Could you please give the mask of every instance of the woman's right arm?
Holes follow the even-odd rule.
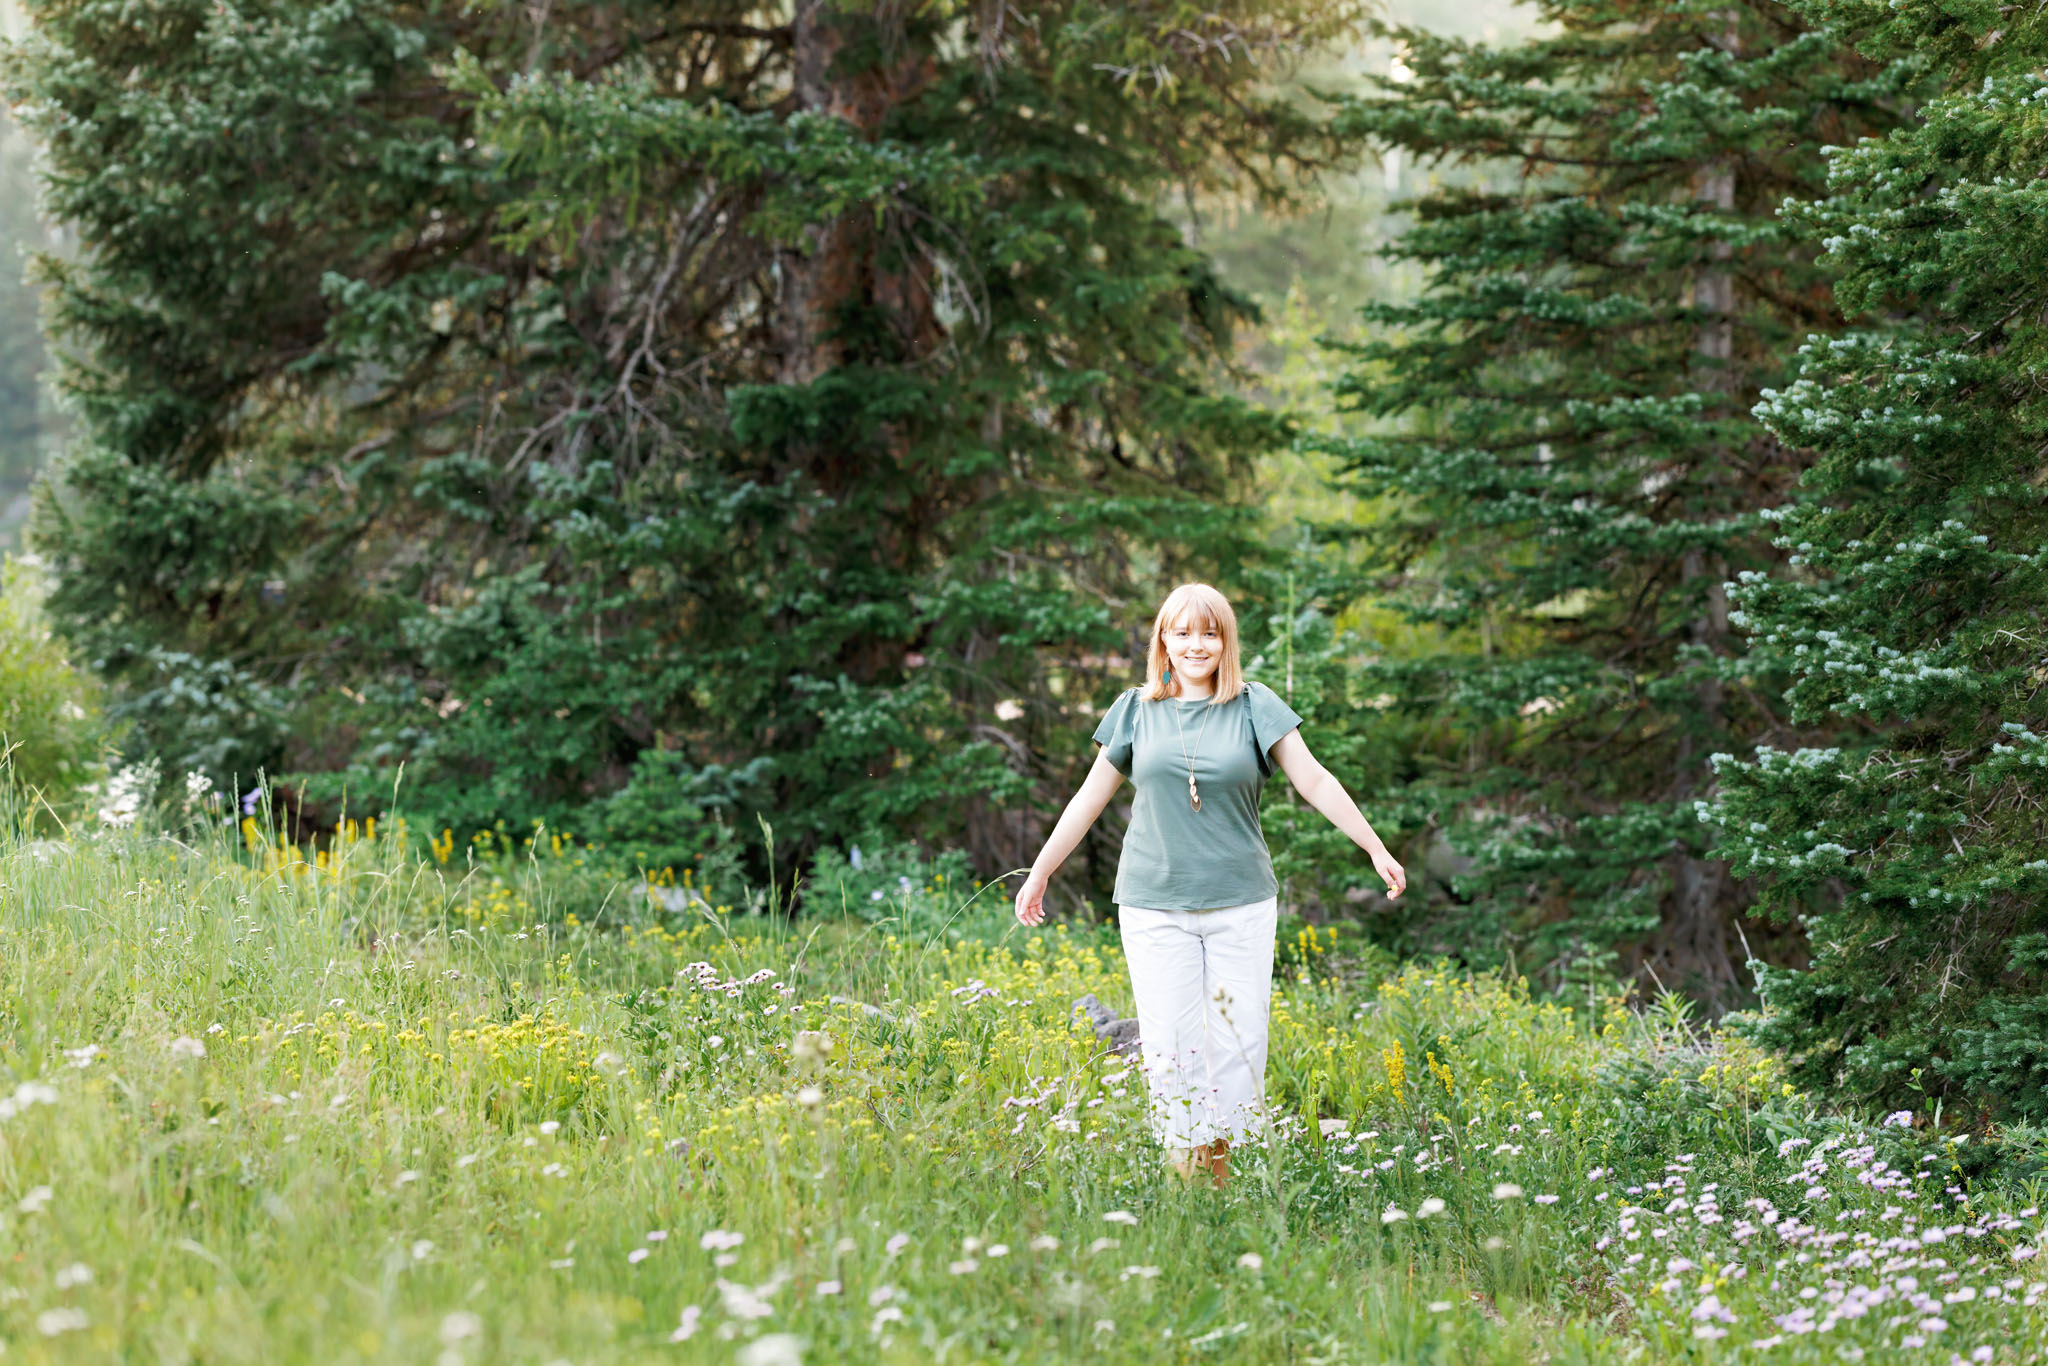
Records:
[[[1125,776],[1106,757],[1106,752],[1099,750],[1089,773],[1052,830],[1015,899],[1016,919],[1028,926],[1040,925],[1044,917],[1043,897],[1051,875],[1058,870],[1106,806]]]

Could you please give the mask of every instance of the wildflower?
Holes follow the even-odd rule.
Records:
[[[555,1120],[549,1120],[541,1123],[537,1128],[542,1135],[551,1135],[560,1130],[560,1122]]]
[[[170,1051],[174,1056],[197,1058],[204,1057],[206,1053],[205,1045],[198,1039],[188,1036],[180,1036],[169,1045]]]
[[[866,1300],[871,1307],[879,1307],[895,1297],[897,1292],[893,1286],[883,1285],[870,1292]]]
[[[1487,1237],[1482,1246],[1486,1251],[1495,1252],[1506,1250],[1507,1245],[1506,1240],[1497,1235]]]
[[[823,1031],[801,1030],[794,1035],[791,1047],[792,1058],[796,1061],[808,1064],[820,1064],[834,1051],[835,1042],[830,1034]]]
[[[566,1168],[560,1162],[552,1162],[545,1165],[542,1170],[543,1175],[558,1177],[566,1177]]]
[[[1119,1240],[1106,1237],[1098,1237],[1089,1244],[1088,1251],[1092,1254],[1099,1253],[1119,1246]]]
[[[818,1283],[815,1293],[820,1296],[835,1296],[842,1293],[842,1283],[837,1280],[826,1280]]]
[[[1440,1198],[1431,1196],[1424,1199],[1418,1207],[1415,1215],[1419,1218],[1428,1218],[1444,1213],[1447,1204]]]
[[[998,1258],[1007,1256],[1010,1250],[1007,1244],[998,1243],[987,1248],[986,1255],[991,1258]]]
[[[870,1328],[871,1333],[878,1334],[884,1325],[891,1322],[901,1322],[905,1319],[902,1309],[892,1304],[878,1310],[872,1318]]]
[[[1533,1197],[1535,1203],[1542,1205],[1549,1205],[1557,1203],[1559,1198],[1556,1194],[1548,1193],[1544,1193]]]
[[[439,1327],[439,1335],[442,1342],[450,1346],[481,1334],[483,1327],[480,1317],[473,1313],[465,1311],[455,1311],[444,1316]]]
[[[887,1255],[893,1256],[899,1253],[910,1244],[911,1240],[908,1234],[899,1232],[890,1237],[885,1244],[885,1251]]]
[[[401,1187],[419,1179],[419,1173],[415,1170],[403,1170],[395,1177],[394,1185]]]
[[[1115,1210],[1105,1213],[1102,1217],[1105,1222],[1134,1225],[1138,1222],[1137,1216],[1127,1211],[1121,1210]]]
[[[1124,1268],[1120,1275],[1120,1280],[1127,1280],[1135,1276],[1145,1279],[1155,1278],[1161,1274],[1161,1268],[1154,1266],[1131,1265]]]
[[[704,1250],[728,1250],[744,1243],[744,1235],[736,1231],[713,1229],[700,1236],[700,1248]]]
[[[716,1050],[722,1047],[725,1041],[722,1035],[714,1034],[707,1037],[706,1044],[711,1050]]]
[[[78,1048],[63,1050],[64,1055],[72,1066],[80,1068],[88,1067],[95,1057],[99,1056],[101,1051],[97,1045],[89,1043]]]
[[[822,1090],[815,1086],[805,1086],[798,1091],[796,1098],[798,1103],[807,1109],[815,1109],[823,1103],[824,1098]]]
[[[629,1263],[636,1265],[640,1262],[646,1260],[651,1254],[650,1250],[644,1247],[634,1249],[628,1253],[627,1259]]]
[[[1255,1272],[1260,1271],[1263,1266],[1263,1260],[1259,1253],[1249,1251],[1240,1255],[1236,1262],[1240,1268]]]
[[[948,1268],[950,1273],[956,1276],[972,1273],[978,1269],[978,1262],[972,1257],[950,1262]]]
[[[703,1310],[701,1306],[692,1303],[682,1309],[678,1326],[670,1335],[670,1342],[680,1342],[688,1339],[696,1333]]]
[[[463,1155],[457,1159],[456,1164],[457,1168],[465,1168],[473,1164],[479,1160],[479,1154],[473,1153]]]
[[[55,1273],[54,1282],[58,1289],[67,1289],[92,1282],[93,1276],[91,1269],[82,1263],[76,1262],[62,1268]]]
[[[665,1241],[669,1235],[665,1230],[655,1230],[648,1232],[645,1236],[646,1242],[658,1242]]]
[[[210,1024],[205,1032],[210,1036],[220,1034],[225,1032],[225,1026],[221,1023],[217,1021]]]
[[[1031,1250],[1037,1252],[1047,1252],[1057,1250],[1060,1245],[1059,1238],[1048,1234],[1042,1234],[1032,1238],[1028,1245]]]
[[[1442,1300],[1430,1301],[1427,1306],[1428,1312],[1435,1313],[1445,1312],[1452,1308],[1451,1302]]]
[[[573,1258],[552,1259],[549,1263],[550,1269],[563,1270],[573,1268],[575,1263]]]
[[[37,1331],[46,1337],[53,1337],[65,1332],[83,1330],[89,1326],[89,1320],[82,1310],[69,1307],[46,1310],[36,1317]]]
[[[1390,1204],[1382,1213],[1380,1217],[1383,1225],[1388,1225],[1407,1220],[1409,1216],[1406,1211]]]
[[[1519,1198],[1523,1195],[1523,1190],[1519,1185],[1507,1182],[1495,1183],[1491,1190],[1492,1198],[1498,1201]]]
[[[714,1282],[721,1298],[721,1306],[727,1315],[736,1319],[749,1320],[767,1317],[774,1311],[767,1302],[766,1295],[772,1293],[778,1283],[773,1280],[757,1289],[736,1284],[721,1277]]]
[[[1093,1323],[1092,1332],[1097,1335],[1106,1334],[1114,1334],[1115,1330],[1114,1321],[1109,1319],[1098,1319]]]
[[[1735,1323],[1735,1316],[1719,1300],[1717,1294],[1709,1293],[1690,1311],[1690,1317],[1697,1323],[1705,1323],[1709,1320],[1717,1320],[1723,1323]]]
[[[10,1097],[0,1097],[0,1120],[9,1119],[36,1104],[54,1104],[57,1099],[56,1089],[45,1083],[31,1081],[18,1084]]]
[[[99,798],[97,814],[102,824],[114,828],[123,828],[134,824],[145,795],[156,784],[157,772],[154,763],[127,766],[108,779],[103,787],[93,788]]]

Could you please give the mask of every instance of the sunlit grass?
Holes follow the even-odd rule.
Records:
[[[119,832],[0,848],[0,1337],[20,1360],[283,1361],[961,1360],[1524,1361],[1719,1359],[1831,1360],[1842,1347],[1939,1362],[1984,1345],[2011,1360],[2044,1342],[2027,1256],[2041,1222],[1970,1204],[1938,1141],[1897,1126],[1864,1139],[1786,1092],[1771,1061],[1726,1040],[1701,1042],[1677,1013],[1574,1012],[1503,981],[1295,944],[1274,1002],[1271,1145],[1239,1149],[1230,1190],[1188,1190],[1171,1177],[1143,1130],[1143,1076],[1072,1020],[1072,1002],[1088,991],[1128,1010],[1128,982],[1110,934],[1015,927],[1000,887],[958,909],[947,931],[717,909],[767,903],[739,891],[676,914],[552,844],[460,858],[446,833],[424,855],[365,828],[306,856],[259,839],[178,842]],[[1878,1306],[1818,1326],[1854,1284]],[[1872,1181],[1879,1143],[1905,1177]]]

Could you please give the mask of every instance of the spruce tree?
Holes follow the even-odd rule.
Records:
[[[1793,734],[1719,759],[1719,797],[1704,808],[1738,874],[1759,879],[1763,912],[1806,930],[1810,963],[1765,968],[1758,1036],[1788,1051],[1798,1081],[1892,1108],[1946,1107],[1949,1119],[2048,1117],[2048,583],[2048,408],[2039,378],[2048,359],[2048,204],[2039,165],[2048,118],[2048,18],[2033,8],[1804,4],[1815,17],[1861,25],[1873,56],[1913,55],[1939,72],[1947,87],[1891,135],[1831,150],[1828,195],[1792,215],[1820,246],[1853,326],[1799,346],[1797,379],[1764,394],[1755,411],[1778,440],[1815,452],[1795,501],[1772,512],[1784,565],[1746,575],[1733,590],[1731,620],[1749,635],[1752,667],[1779,680]]]
[[[1253,0],[1193,12],[1177,5],[605,3],[537,10],[360,0],[308,6],[273,0],[42,0],[12,70],[12,94],[49,150],[51,209],[80,230],[84,255],[49,267],[83,435],[39,511],[38,537],[62,576],[54,611],[127,688],[127,712],[171,763],[295,770],[308,796],[385,793],[403,760],[413,809],[461,824],[524,816],[627,822],[615,836],[645,839],[716,809],[769,815],[788,849],[875,828],[969,844],[984,872],[1018,865],[1033,846],[1032,784],[1079,751],[1103,685],[1128,673],[1126,629],[1173,577],[1229,573],[1257,548],[1240,494],[1252,456],[1286,441],[1284,423],[1224,391],[1230,334],[1251,312],[1161,213],[1169,193],[1230,193],[1287,201],[1334,151],[1326,128],[1266,91],[1285,62],[1346,31],[1349,6]]]
[[[1746,902],[1693,813],[1711,778],[1707,756],[1782,725],[1778,702],[1745,681],[1722,583],[1773,561],[1764,512],[1788,497],[1803,457],[1758,428],[1747,412],[1761,388],[1781,382],[1790,340],[1835,319],[1825,280],[1775,214],[1784,199],[1820,191],[1823,146],[1884,125],[1900,73],[1873,66],[1768,0],[1555,0],[1538,6],[1548,35],[1503,48],[1388,27],[1407,68],[1342,104],[1337,126],[1437,172],[1389,254],[1428,272],[1418,298],[1370,307],[1339,401],[1369,422],[1365,435],[1317,443],[1341,457],[1357,492],[1390,498],[1390,514],[1368,537],[1376,568],[1360,590],[1446,632],[1442,651],[1382,667],[1367,687],[1452,730],[1459,742],[1417,760],[1401,802],[1411,811],[1438,814],[1473,867],[1457,881],[1458,906],[1407,927],[1411,946],[1453,946],[1482,961],[1508,951],[1553,982],[1576,965],[1692,992],[1719,1008],[1743,997],[1738,918]]]

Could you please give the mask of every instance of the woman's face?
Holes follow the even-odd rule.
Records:
[[[1184,618],[1165,627],[1163,641],[1175,679],[1198,687],[1211,681],[1219,664],[1223,643],[1220,633],[1213,623],[1200,623]]]

